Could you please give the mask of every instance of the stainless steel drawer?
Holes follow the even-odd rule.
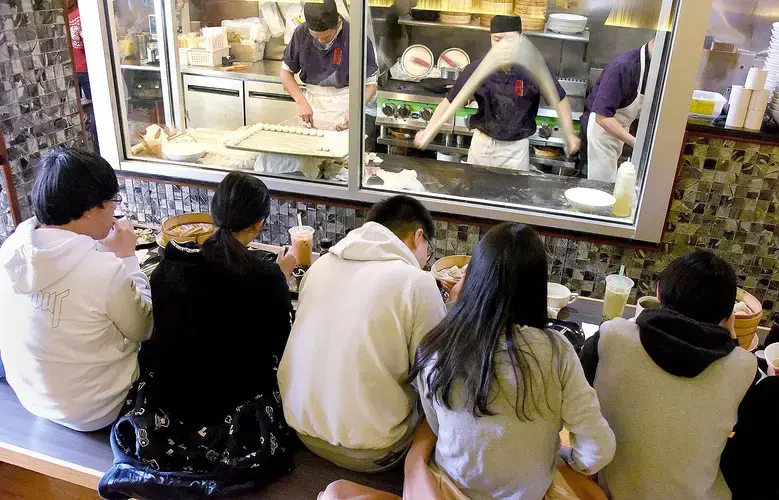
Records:
[[[242,81],[223,78],[183,75],[187,124],[187,128],[205,128],[225,130],[234,130],[245,125],[244,114],[244,90]]]
[[[258,123],[280,123],[297,116],[297,105],[290,95],[286,92],[281,84],[261,82],[245,82],[246,98],[245,96],[246,124],[251,125]],[[301,89],[305,92],[305,88]]]

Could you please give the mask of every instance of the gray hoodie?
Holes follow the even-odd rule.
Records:
[[[31,413],[77,430],[89,431],[107,426],[115,419],[131,385],[138,375],[137,357],[138,343],[149,338],[152,328],[151,300],[148,281],[141,271],[136,256],[120,259],[87,236],[52,228],[39,228],[37,220],[33,218],[21,224],[16,231],[0,248],[0,317],[4,318],[0,332],[0,349],[8,380],[22,403]]]
[[[300,433],[349,449],[382,449],[392,446],[406,434],[417,396],[405,381],[417,347],[423,336],[443,318],[446,311],[433,275],[421,270],[413,254],[399,238],[382,225],[370,222],[352,232],[312,266],[303,280],[296,319],[279,368],[278,377],[287,423]]]

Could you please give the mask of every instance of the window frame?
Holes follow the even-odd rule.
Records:
[[[670,13],[676,3],[675,28],[668,40],[670,51],[663,78],[659,80],[662,58],[653,58],[650,68],[650,84],[646,95],[661,92],[653,120],[643,120],[639,125],[636,150],[646,157],[648,167],[632,224],[600,220],[562,211],[545,211],[511,207],[487,200],[466,201],[428,193],[415,194],[432,212],[500,221],[515,221],[543,227],[650,242],[659,242],[662,236],[684,137],[690,100],[694,86],[712,4],[712,0],[663,0],[663,10]],[[164,176],[173,180],[219,183],[229,171],[157,161],[144,161],[126,157],[123,118],[120,112],[119,60],[114,24],[107,21],[111,0],[81,0],[82,26],[93,96],[101,153],[115,169],[127,174]],[[363,120],[351,120],[349,132],[350,158],[363,158],[364,110],[365,42],[367,1],[353,1],[351,5],[350,52],[354,57],[350,57],[350,79],[362,83],[350,87],[349,107],[350,117],[363,116]],[[347,186],[262,175],[262,179],[272,191],[353,202],[374,203],[393,194],[361,186],[362,161],[350,161]],[[166,56],[171,108],[166,114],[172,113],[178,127],[183,116],[183,98],[171,0],[155,0],[155,7],[163,11]],[[655,104],[655,99],[645,99],[642,117]],[[655,52],[661,54],[666,41],[658,37]],[[647,133],[652,131],[652,141],[644,147]]]

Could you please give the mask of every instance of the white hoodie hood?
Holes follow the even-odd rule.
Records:
[[[416,258],[409,248],[391,231],[384,226],[374,222],[368,222],[361,227],[352,231],[340,242],[330,249],[330,253],[341,259],[351,261],[388,261],[399,260],[419,268],[419,264]]]
[[[22,223],[0,249],[0,316],[3,322],[0,332],[0,351],[8,380],[21,402],[31,413],[78,430],[95,430],[113,423],[138,372],[137,358],[138,342],[149,338],[153,325],[148,279],[141,271],[136,256],[121,259],[90,237],[55,228],[38,228],[38,221],[33,218]]]
[[[31,218],[21,224],[0,251],[0,263],[18,293],[27,294],[49,287],[61,279],[82,262],[89,252],[97,248],[98,242],[88,236],[76,234],[65,230],[50,228],[41,228],[37,230],[38,222],[36,218]]]

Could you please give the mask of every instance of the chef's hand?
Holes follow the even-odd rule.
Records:
[[[291,276],[294,269],[297,265],[297,259],[294,253],[287,247],[283,247],[279,253],[276,261],[286,278],[289,279]]]
[[[415,134],[414,141],[414,145],[418,148],[420,147],[423,141],[425,132],[426,132],[426,129],[424,129],[419,131]]]
[[[121,220],[114,219],[112,228],[106,238],[100,241],[108,250],[116,254],[117,257],[122,258],[130,257],[135,255],[136,237],[131,220],[126,218]]]
[[[348,111],[347,111],[344,116],[343,120],[340,124],[336,125],[335,130],[337,131],[341,131],[348,130],[349,124],[349,115]]]
[[[303,99],[297,104],[297,108],[298,115],[304,123],[309,125],[313,128],[314,127],[313,116],[313,110],[307,100]]]
[[[572,134],[567,142],[566,149],[566,153],[568,156],[572,156],[580,150],[581,144],[581,140],[577,135]]]

